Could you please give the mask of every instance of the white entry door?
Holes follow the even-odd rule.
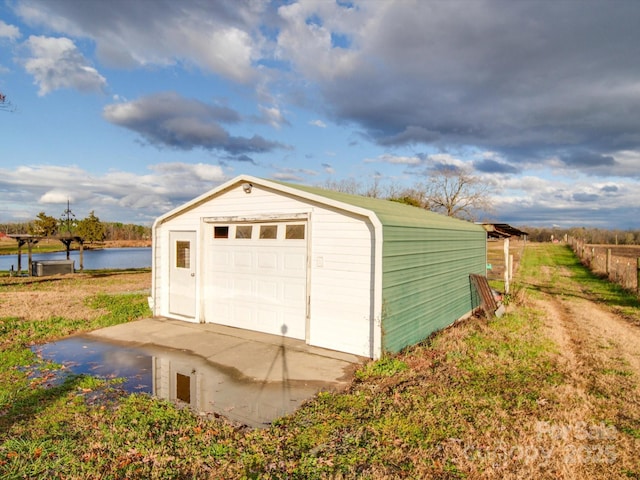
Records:
[[[306,339],[307,275],[307,255],[306,222],[287,222],[217,225],[212,225],[208,270],[211,276],[210,289],[206,293],[206,321],[299,339]]]
[[[196,231],[169,231],[170,247],[169,312],[175,314],[187,317],[195,318],[196,312]]]

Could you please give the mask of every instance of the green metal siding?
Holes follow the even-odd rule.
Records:
[[[478,306],[478,298],[473,292],[469,277],[472,273],[486,275],[486,232],[482,226],[396,202],[352,195],[312,187],[289,185],[290,187],[369,210],[374,212],[383,226],[382,273],[383,316],[382,321],[382,347],[385,351],[396,352],[407,346],[420,342],[432,333],[449,325]]]
[[[383,301],[384,307],[383,330],[383,349],[394,353],[405,347],[419,342],[434,332],[447,326],[477,307],[477,299],[473,297],[469,277],[471,273],[486,274],[486,233],[482,230],[450,230],[441,228],[389,226],[383,225]]]

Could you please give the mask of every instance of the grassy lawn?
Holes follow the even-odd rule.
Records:
[[[577,400],[566,393],[572,372],[559,359],[559,347],[547,334],[544,314],[528,298],[543,295],[540,271],[561,266],[570,272],[570,278],[553,278],[545,288],[560,288],[567,281],[583,284],[589,295],[630,318],[640,318],[637,300],[590,275],[564,247],[553,245],[528,245],[515,282],[516,293],[506,316],[493,320],[473,318],[437,334],[424,343],[360,368],[346,393],[321,393],[292,415],[279,420],[267,429],[253,430],[235,427],[221,419],[199,415],[145,395],[121,395],[115,385],[79,375],[54,388],[46,388],[47,372],[57,365],[38,365],[41,378],[29,378],[26,367],[40,362],[29,350],[31,344],[148,315],[145,294],[95,294],[86,298],[86,307],[101,312],[88,320],[59,316],[37,319],[0,316],[0,478],[300,478],[640,478],[637,456],[640,434],[637,377],[628,374],[618,383],[603,383],[597,393],[603,408],[621,396],[635,395],[625,429],[589,408],[590,397],[585,400],[583,419],[568,419],[565,413]],[[43,282],[23,288],[51,288]]]

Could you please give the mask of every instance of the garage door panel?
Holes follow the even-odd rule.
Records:
[[[302,271],[306,269],[306,252],[298,252],[296,253],[286,253],[283,255],[284,261],[284,266],[285,270],[290,270],[298,272]]]
[[[277,334],[282,332],[279,331],[273,331],[274,327],[279,330],[279,324],[282,322],[278,322],[278,309],[273,307],[271,308],[264,306],[261,308],[256,311],[257,315],[257,329],[263,331],[263,329],[270,330],[269,334],[270,333]]]
[[[234,296],[239,297],[245,299],[250,299],[253,295],[253,281],[249,278],[240,277],[233,279],[233,288]]]
[[[239,305],[234,305],[235,315],[235,320],[240,322],[246,327],[252,324],[253,316],[253,310],[249,307],[245,305],[237,304]]]
[[[286,239],[284,235],[284,224],[280,224],[277,238],[259,238],[257,234],[261,230],[254,225],[254,239],[235,237],[232,227],[229,237],[221,240],[212,239],[209,268],[214,288],[209,303],[207,321],[289,337],[304,339],[306,327],[307,251],[306,241],[298,239],[294,240]]]
[[[257,262],[258,270],[262,273],[268,273],[264,270],[273,271],[277,269],[278,265],[278,254],[271,252],[263,252],[257,251],[257,257],[258,261]]]
[[[283,297],[285,301],[290,302],[294,302],[301,298],[304,298],[304,294],[306,289],[305,285],[288,283],[283,285]]]
[[[288,312],[284,311],[283,316],[282,325],[284,326],[283,330],[286,330],[285,335],[289,337],[302,339],[305,338],[305,325],[300,323],[299,318],[297,312]]]
[[[235,252],[234,256],[233,265],[235,268],[242,269],[242,268],[251,269],[253,265],[253,257],[250,251],[244,252]]]
[[[230,252],[220,251],[211,259],[212,263],[212,267],[216,270],[221,268],[225,269],[230,266],[230,261],[231,257]]]
[[[256,281],[257,287],[257,294],[258,298],[261,303],[274,303],[279,300],[278,291],[278,282],[274,281],[262,280],[260,279]]]

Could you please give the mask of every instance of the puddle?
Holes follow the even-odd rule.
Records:
[[[63,365],[63,369],[57,372],[57,376],[48,381],[53,385],[61,382],[64,375],[69,374],[83,374],[105,379],[121,378],[125,381],[117,386],[129,393],[139,392],[152,394],[153,390],[152,379],[152,357],[149,353],[139,349],[110,344],[79,336],[75,336],[64,340],[47,344],[34,346],[32,350],[42,358]]]
[[[65,366],[51,382],[61,381],[66,374],[85,374],[106,379],[121,378],[125,381],[117,386],[130,393],[145,393],[187,405],[198,412],[222,415],[235,422],[254,427],[265,427],[277,418],[293,412],[307,399],[313,396],[318,390],[316,385],[294,381],[262,382],[235,375],[231,369],[218,366],[201,357],[185,352],[150,346],[133,347],[100,340],[93,337],[75,336],[64,340],[36,346],[31,349],[42,358]]]

